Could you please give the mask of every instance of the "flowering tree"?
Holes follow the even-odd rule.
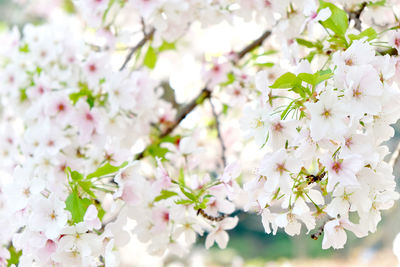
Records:
[[[322,248],[343,248],[348,230],[360,238],[375,232],[381,217],[381,210],[389,209],[399,197],[392,172],[400,146],[388,164],[383,158],[390,152],[383,142],[395,135],[391,125],[400,117],[399,59],[400,37],[397,1],[231,0],[77,0],[73,2],[45,1],[19,2],[25,10],[47,15],[43,24],[12,28],[1,34],[0,63],[1,110],[0,139],[2,181],[1,192],[0,265],[39,266],[119,266],[118,249],[126,244],[132,234],[148,245],[149,252],[161,256],[169,252],[181,256],[188,252],[198,235],[207,235],[205,245],[207,249],[215,243],[222,249],[227,246],[230,231],[238,224],[237,210],[258,213],[266,234],[275,234],[280,227],[289,235],[300,235],[302,226],[313,239],[323,234]],[[227,25],[235,32],[244,27],[245,34],[237,37],[225,53],[206,53],[195,39],[212,31],[219,25]],[[136,223],[132,233],[126,231],[125,225],[132,220]],[[71,13],[59,11],[66,2]],[[242,36],[259,36],[247,40]],[[182,65],[178,73],[175,65]]]

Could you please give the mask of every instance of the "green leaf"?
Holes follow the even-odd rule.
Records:
[[[220,83],[221,86],[226,86],[232,84],[236,79],[235,75],[231,72],[230,71],[227,75],[227,81]]]
[[[370,1],[368,4],[367,2],[367,6],[375,7],[380,6],[385,6],[387,1],[385,0],[382,0],[378,1]]]
[[[194,207],[195,210],[204,209],[206,209],[207,205],[206,207],[206,203],[202,203],[204,202],[198,204],[197,203]]]
[[[314,85],[315,85],[315,78],[313,74],[307,73],[301,73],[296,76],[299,78],[303,81],[309,84]]]
[[[27,93],[26,92],[26,88],[22,88],[19,90],[20,94],[20,102],[23,102],[28,99]]]
[[[287,88],[292,88],[301,84],[301,80],[294,74],[290,72],[287,72],[275,80],[274,84],[269,87],[272,88],[280,88],[278,89]]]
[[[19,259],[22,254],[22,250],[17,251],[13,245],[11,244],[8,248],[10,255],[9,259],[7,261],[7,267],[9,267],[13,264],[17,266],[18,266],[19,262]]]
[[[332,14],[331,15],[327,20],[319,22],[325,27],[331,30],[336,34],[340,36],[344,36],[348,28],[348,17],[346,12],[333,4],[322,0],[319,0],[320,6],[318,11],[325,8],[329,8],[330,9]]]
[[[331,70],[329,69],[327,70],[325,70],[317,72],[313,74],[307,73],[299,73],[297,77],[301,79],[303,81],[313,86],[314,87],[323,81],[328,79],[332,77],[333,74]]]
[[[185,185],[184,173],[184,169],[182,168],[180,168],[179,172],[178,181],[180,185]]]
[[[176,48],[176,46],[174,42],[172,43],[167,42],[164,40],[162,44],[158,49],[158,52],[162,52],[168,50],[175,50]]]
[[[64,0],[63,3],[63,10],[67,13],[72,14],[76,13],[75,7],[73,2],[71,1],[73,0]]]
[[[289,113],[289,111],[290,111],[294,108],[292,108],[294,101],[291,101],[289,104],[281,114],[281,120],[284,120],[286,118]]]
[[[19,47],[19,51],[22,53],[29,53],[30,51],[29,46],[26,42],[23,46]]]
[[[109,12],[111,8],[115,1],[116,0],[110,0],[106,9],[103,14],[102,19],[102,23],[104,23]]]
[[[114,166],[107,162],[107,163],[98,168],[96,171],[87,175],[86,179],[90,179],[94,177],[100,177],[117,172],[119,170],[124,167],[128,165],[128,162],[125,162],[118,166]]]
[[[363,31],[359,34],[358,35],[350,34],[348,36],[352,41],[354,40],[358,40],[364,38],[364,37],[368,37],[368,39],[366,40],[370,41],[376,39],[378,36],[377,32],[372,28],[367,28],[367,29]]]
[[[180,185],[180,187],[179,185],[181,191],[186,197],[194,202],[197,202],[197,199],[195,195],[187,191],[186,191],[184,187]]]
[[[154,69],[155,66],[157,61],[157,54],[152,46],[149,46],[147,51],[144,57],[144,61],[143,64],[150,69]]]
[[[310,48],[316,47],[316,46],[313,42],[305,40],[305,39],[300,38],[296,38],[296,42],[300,45]]]
[[[68,197],[65,202],[66,206],[66,210],[70,211],[70,212],[72,216],[72,222],[75,224],[80,222],[83,221],[83,218],[88,207],[91,203],[91,201],[87,198],[81,199],[75,190]]]
[[[157,202],[161,200],[167,199],[171,197],[179,195],[178,194],[178,193],[171,191],[166,190],[162,190],[159,196],[157,196],[154,200],[154,202]]]
[[[100,204],[95,204],[96,207],[98,211],[98,217],[100,220],[101,222],[105,214],[105,210],[103,208]]]
[[[227,104],[223,104],[223,108],[222,112],[224,115],[228,115],[227,114],[229,107]]]
[[[77,103],[80,98],[85,97],[86,97],[86,100],[91,108],[94,106],[95,97],[93,96],[92,92],[88,87],[87,83],[79,82],[78,85],[80,89],[80,91],[73,93],[70,94],[69,97],[71,101],[72,101],[74,105]]]
[[[178,199],[180,200],[176,200],[175,203],[179,205],[185,205],[192,204],[193,202],[193,201],[185,199]]]
[[[325,70],[322,70],[314,74],[315,78],[315,85],[317,85],[323,81],[324,81],[331,78],[333,76],[333,72],[329,69]]]
[[[274,66],[275,64],[271,62],[267,62],[265,63],[256,63],[253,65],[260,67],[265,67],[269,68]]]
[[[96,197],[96,196],[92,190],[91,189],[93,185],[93,184],[90,180],[86,180],[84,181],[78,181],[78,185],[81,187],[84,192],[85,192],[91,197],[95,199]]]
[[[308,55],[303,58],[307,60],[311,63],[313,59],[317,53],[317,51],[311,51]]]
[[[83,179],[83,175],[80,173],[76,171],[71,171],[71,170],[68,166],[67,169],[69,172],[70,176],[73,181],[79,181]]]
[[[160,144],[153,144],[149,145],[144,153],[147,157],[148,155],[152,156],[154,158],[158,157],[162,159],[166,158],[165,157],[165,154],[169,152],[169,149],[165,148],[166,147],[161,147]]]

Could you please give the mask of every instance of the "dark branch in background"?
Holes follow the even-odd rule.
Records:
[[[221,130],[219,120],[218,114],[216,113],[215,108],[212,102],[212,100],[210,97],[209,100],[211,107],[212,112],[215,119],[215,122],[217,131],[217,135],[220,143],[221,149],[221,158],[223,163],[224,169],[226,166],[226,157],[225,152],[226,154],[226,148],[221,134]]]
[[[124,63],[123,64],[120,69],[121,72],[124,69],[131,59],[134,53],[140,48],[149,40],[153,37],[155,31],[154,27],[150,32],[146,34],[145,31],[143,37],[135,46],[130,49],[130,51],[125,59]]]
[[[367,5],[367,2],[362,2],[364,3],[361,3],[359,10],[347,11],[349,18],[349,23],[352,19],[355,23],[354,27],[358,30],[361,31],[361,23],[362,23],[360,18],[362,13]]]
[[[163,138],[173,132],[175,129],[185,117],[199,105],[203,103],[205,100],[210,98],[212,93],[209,88],[205,87],[194,99],[183,107],[178,114],[174,122],[165,130],[159,135],[159,138]],[[233,63],[236,63],[242,58],[249,52],[262,45],[263,42],[270,36],[271,32],[270,30],[266,30],[260,37],[238,52],[237,53],[237,60]],[[148,147],[146,147],[143,152],[142,152],[135,157],[136,160],[142,159],[144,157],[144,153]]]
[[[241,51],[237,52],[237,60],[235,61],[238,61],[245,56],[245,55],[253,50],[258,47],[261,46],[264,41],[271,35],[271,31],[269,30],[267,30],[257,39],[242,49]]]

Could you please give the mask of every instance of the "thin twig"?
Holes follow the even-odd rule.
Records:
[[[220,143],[221,149],[221,158],[223,163],[224,169],[226,166],[226,158],[225,154],[226,152],[226,148],[221,134],[221,130],[219,120],[218,114],[216,113],[215,108],[212,102],[212,98],[209,98],[209,100],[211,107],[212,112],[215,119],[216,127],[217,131],[217,135]]]
[[[271,30],[267,30],[258,38],[248,45],[238,52],[237,53],[237,61],[244,57],[245,55],[253,50],[258,47],[262,45],[262,44],[271,34]]]
[[[176,117],[173,123],[166,128],[159,136],[159,138],[162,138],[170,134],[180,123],[186,116],[200,104],[202,103],[211,96],[211,92],[208,88],[204,88],[193,100],[184,106]],[[144,157],[144,153],[147,149],[147,147],[146,147],[143,152],[142,152],[136,156],[136,160],[142,159]]]
[[[126,58],[124,62],[120,68],[120,72],[121,71],[124,69],[131,59],[134,53],[140,48],[149,40],[153,37],[155,31],[154,27],[149,33],[145,34],[144,35],[142,39],[133,47],[131,49]]]
[[[363,2],[362,4],[361,2],[360,8],[357,10],[351,11],[347,11],[347,12],[349,16],[349,23],[352,19],[355,23],[354,27],[358,30],[361,31],[361,23],[362,23],[360,18],[362,13],[367,5],[367,2]]]

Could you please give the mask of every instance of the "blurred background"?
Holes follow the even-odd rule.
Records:
[[[344,249],[340,250],[329,249],[321,250],[322,237],[315,241],[310,237],[311,233],[306,236],[304,227],[302,228],[303,232],[300,236],[291,237],[279,230],[275,236],[265,234],[261,222],[260,216],[238,212],[239,224],[235,229],[229,232],[230,238],[228,249],[222,250],[214,247],[207,251],[204,247],[205,237],[199,238],[196,246],[186,258],[182,259],[170,256],[161,260],[146,254],[140,243],[136,242],[134,253],[143,258],[140,263],[132,262],[132,246],[126,248],[122,253],[122,259],[126,258],[124,266],[155,266],[159,265],[172,266],[340,266],[397,266],[397,261],[392,252],[393,239],[400,230],[400,208],[397,202],[392,209],[382,213],[382,220],[379,225],[377,232],[361,239],[356,238],[353,234],[348,232],[348,241]],[[42,22],[41,11],[43,5],[32,5],[33,1],[39,3],[44,1],[38,0],[26,1],[20,0],[20,5],[10,0],[0,0],[0,30],[4,30],[10,25],[16,25],[20,27],[29,22],[38,23]],[[397,134],[388,143],[390,151],[394,150],[400,140],[400,123],[394,125]],[[73,12],[73,6],[71,1],[63,1],[53,0],[55,4],[61,4],[66,11]],[[395,168],[396,179],[399,185],[400,163]],[[21,9],[21,5],[28,5],[29,9]],[[37,9],[33,12],[29,11],[32,6]]]

